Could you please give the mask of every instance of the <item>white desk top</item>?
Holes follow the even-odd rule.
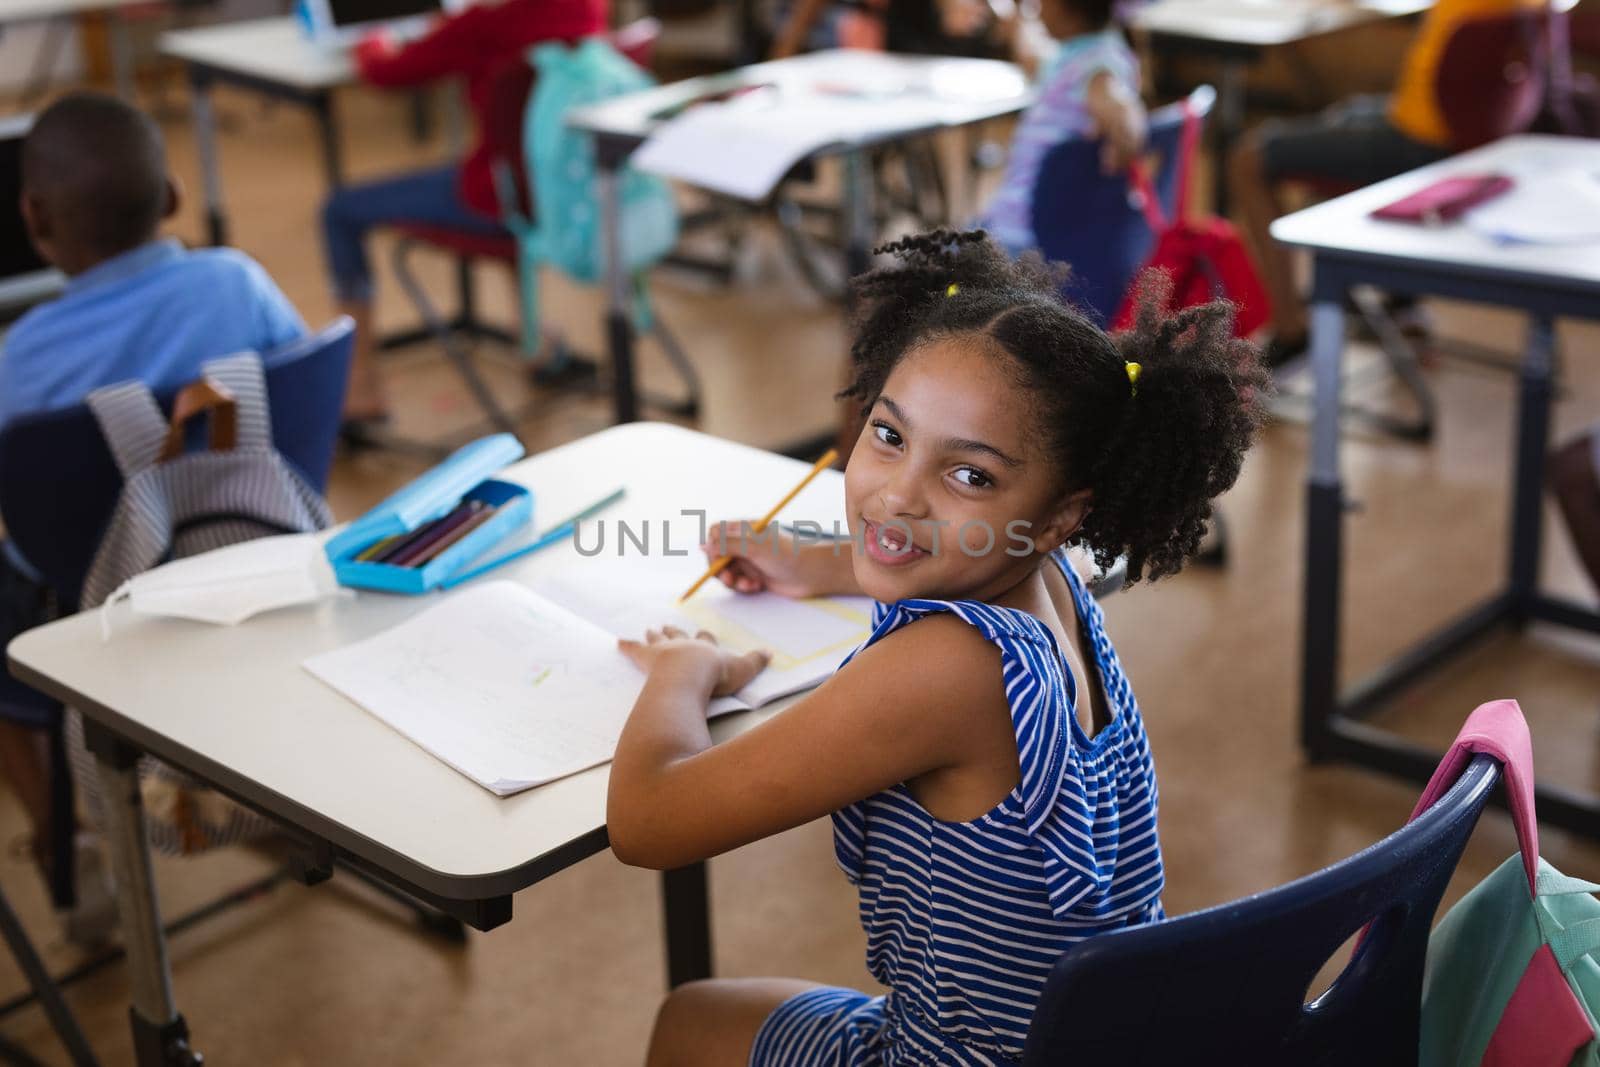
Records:
[[[577,129],[643,140],[661,120],[657,114],[683,102],[744,85],[776,84],[780,101],[785,97],[815,99],[818,85],[882,87],[885,136],[890,138],[929,128],[932,114],[934,126],[957,126],[1024,110],[1035,96],[1020,68],[1009,62],[981,59],[897,55],[840,48],[751,65],[724,73],[689,79],[622,96],[569,114],[568,124]],[[917,101],[909,122],[895,125],[892,105],[897,93]],[[782,120],[781,106],[771,111],[775,121]]]
[[[1138,31],[1218,44],[1255,48],[1275,47],[1379,19],[1416,14],[1432,6],[1432,0],[1160,0],[1138,9],[1130,21]]]
[[[1344,256],[1402,265],[1418,262],[1459,275],[1600,291],[1600,247],[1595,244],[1547,245],[1497,243],[1459,222],[1433,227],[1370,218],[1370,212],[1450,175],[1500,172],[1516,179],[1557,168],[1580,167],[1600,175],[1600,141],[1545,135],[1525,135],[1508,138],[1280,218],[1270,227],[1273,237],[1286,244]]]
[[[92,11],[110,10],[147,2],[147,0],[0,0],[0,25],[46,19]]]
[[[357,75],[347,50],[314,44],[293,17],[281,17],[240,22],[162,33],[159,48],[164,55],[228,72],[308,91],[324,90],[355,82]]]
[[[550,853],[598,833],[604,822],[608,767],[603,766],[503,800],[478,786],[306,673],[299,664],[308,656],[365,638],[416,614],[436,600],[365,592],[352,597],[262,615],[234,628],[134,616],[124,605],[114,609],[114,636],[104,644],[95,612],[59,621],[18,637],[8,649],[12,662],[51,681],[51,691],[152,751],[169,756],[348,850],[450,899],[479,899],[513,892],[594,850],[552,858]],[[681,508],[706,508],[711,520],[759,515],[808,469],[803,463],[664,424],[634,424],[613,428],[516,464],[504,475],[535,490],[535,524],[575,512],[615,486],[626,485],[628,497],[605,513],[607,552],[616,552],[616,519],[650,520],[659,539],[660,523],[671,519],[674,551],[696,544],[699,520],[681,516]],[[812,518],[827,526],[844,515],[842,474],[820,476],[785,512],[785,519]],[[512,579],[579,568],[587,561],[568,542],[506,566],[493,576]],[[782,703],[759,712],[724,716],[713,725],[718,738],[748,727]],[[586,526],[583,543],[591,549],[596,530]]]

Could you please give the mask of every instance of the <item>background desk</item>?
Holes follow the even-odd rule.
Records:
[[[1461,224],[1433,228],[1371,219],[1370,212],[1449,175],[1491,172],[1533,176],[1555,167],[1577,167],[1600,173],[1600,141],[1522,135],[1495,143],[1282,218],[1271,226],[1274,239],[1311,251],[1314,265],[1310,349],[1315,385],[1311,462],[1307,482],[1307,528],[1301,711],[1302,743],[1313,758],[1338,757],[1426,782],[1439,758],[1358,720],[1423,674],[1447,663],[1472,642],[1499,625],[1542,621],[1600,634],[1600,614],[1539,592],[1543,473],[1548,432],[1555,316],[1600,318],[1600,248],[1594,244],[1561,246],[1498,245]],[[1338,687],[1342,523],[1345,504],[1339,464],[1339,427],[1344,293],[1363,283],[1391,292],[1443,296],[1524,310],[1531,316],[1528,346],[1522,369],[1506,589],[1426,639],[1341,696]],[[1537,798],[1541,819],[1600,838],[1600,801],[1545,785]],[[1430,548],[1425,542],[1393,549],[1410,552],[1425,566]]]
[[[0,34],[7,25],[34,22],[48,22],[91,13],[104,13],[108,15],[113,77],[117,93],[125,100],[132,102],[134,95],[132,43],[126,21],[118,15],[121,8],[142,4],[145,0],[0,0]]]
[[[164,33],[159,40],[161,53],[184,62],[191,86],[196,143],[202,170],[202,189],[209,240],[214,246],[228,243],[228,231],[217,157],[215,118],[209,89],[217,81],[246,88],[308,108],[317,120],[325,172],[330,190],[339,186],[344,178],[331,91],[356,80],[355,69],[346,51],[314,45],[293,18],[281,17]]]
[[[1249,68],[1265,51],[1385,18],[1416,15],[1432,5],[1432,0],[1168,0],[1159,0],[1136,10],[1131,20],[1132,29],[1147,36],[1154,52],[1205,56],[1220,61],[1222,72],[1216,130],[1215,209],[1218,215],[1227,213],[1226,154],[1244,125],[1246,76]]]
[[[511,895],[607,847],[604,820],[609,767],[605,765],[502,800],[474,784],[302,670],[303,659],[379,633],[427,608],[432,598],[365,594],[264,615],[233,628],[137,617],[123,607],[114,610],[114,636],[103,643],[96,613],[76,616],[24,634],[8,648],[15,675],[83,711],[87,726],[97,733],[105,795],[121,801],[110,840],[133,982],[135,1039],[141,1067],[191,1061],[166,1057],[161,1040],[184,1027],[173,998],[136,793],[113,764],[139,752],[154,753],[278,821],[310,851],[318,868],[336,863],[357,867],[487,930],[511,918]],[[600,433],[516,464],[503,475],[535,490],[535,523],[574,512],[597,496],[597,487],[627,486],[628,497],[601,516],[614,535],[616,520],[672,520],[674,546],[695,544],[699,524],[680,509],[704,507],[711,519],[759,514],[770,506],[774,488],[795,483],[805,464],[663,424],[637,424]],[[668,945],[673,983],[709,974],[710,954],[703,866],[667,875]],[[842,475],[827,471],[786,510],[786,517],[829,522],[844,515]],[[493,576],[510,579],[582,567],[585,561],[568,542],[510,565]],[[783,704],[719,719],[712,726],[717,739],[747,728]]]
[[[908,87],[947,84],[995,88],[970,97],[949,97],[948,107],[931,122],[922,111],[913,122],[895,119],[892,96],[881,103],[882,125],[867,136],[822,148],[805,159],[843,155],[846,170],[844,196],[847,225],[847,264],[851,275],[867,268],[872,244],[871,179],[864,156],[871,147],[1021,112],[1035,97],[1020,69],[1010,63],[980,59],[960,59],[832,50],[748,66],[726,73],[691,79],[623,96],[570,114],[567,125],[595,136],[607,269],[607,331],[614,383],[614,413],[618,423],[637,419],[638,403],[634,385],[632,331],[629,319],[630,281],[620,268],[616,174],[633,150],[662,123],[657,115],[707,95],[743,85],[774,84],[780,88],[774,105],[761,113],[763,122],[783,122],[783,85],[809,86],[826,67],[828,80],[849,84],[849,73],[841,73],[841,63],[859,63],[877,85],[885,71],[903,76]]]

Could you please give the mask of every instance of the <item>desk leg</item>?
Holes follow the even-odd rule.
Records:
[[[1527,350],[1521,369],[1517,451],[1513,475],[1513,505],[1508,588],[1512,618],[1517,624],[1526,620],[1537,593],[1541,548],[1544,465],[1548,439],[1554,348],[1554,323],[1549,317],[1535,316],[1530,320]]]
[[[620,194],[618,173],[625,157],[602,138],[597,138],[597,167],[596,176],[603,238],[605,287],[607,304],[606,323],[613,378],[614,418],[618,424],[636,421],[638,417],[638,402],[634,382],[633,334],[630,319],[630,285],[622,262],[619,226]]]
[[[1344,323],[1341,304],[1323,299],[1311,308],[1310,353],[1314,379],[1314,406],[1307,499],[1301,712],[1301,742],[1313,760],[1327,755],[1329,728],[1337,709],[1343,505],[1343,493],[1339,465],[1340,403]]]
[[[326,181],[330,190],[338,189],[343,183],[340,144],[332,93],[325,90],[313,94],[309,99],[308,103],[316,118],[321,142]]]
[[[669,987],[673,988],[688,982],[710,977],[713,971],[712,958],[707,864],[703,861],[689,866],[662,872],[662,881],[667,949]]]
[[[202,189],[209,243],[215,246],[227,245],[229,236],[226,214],[223,204],[216,141],[215,117],[211,97],[211,77],[192,66],[189,71],[192,113],[198,157],[200,162]]]
[[[844,155],[845,179],[846,248],[847,277],[852,277],[865,271],[870,263],[872,246],[874,241],[872,171],[871,162],[865,150],[855,150]]]
[[[1214,169],[1214,213],[1219,217],[1227,217],[1229,203],[1229,192],[1227,184],[1228,157],[1232,147],[1244,126],[1248,64],[1244,59],[1231,58],[1223,61],[1215,137],[1216,156]]]
[[[203,1059],[189,1047],[186,1023],[176,1008],[144,825],[137,770],[138,752],[103,732],[90,729],[87,740],[94,753],[105,810],[106,836],[116,885],[121,930],[127,954],[133,1003],[130,1014],[137,1067],[199,1067]]]
[[[110,47],[114,86],[118,96],[129,104],[135,104],[136,91],[134,80],[134,55],[130,29],[126,20],[119,11],[108,12]]]

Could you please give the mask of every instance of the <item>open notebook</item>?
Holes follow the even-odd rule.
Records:
[[[584,568],[582,587],[557,577],[544,583],[544,594],[510,581],[492,581],[453,593],[409,621],[367,640],[305,660],[305,669],[437,757],[502,797],[611,760],[621,730],[643,683],[643,676],[616,648],[616,634],[642,635],[644,627],[672,623],[713,632],[724,646],[738,651],[761,646],[774,650],[773,665],[736,696],[715,701],[711,714],[752,708],[820,683],[868,635],[872,602],[859,597],[795,601],[773,595],[735,596],[722,590],[673,609],[668,594],[658,568],[615,560],[599,574]]]

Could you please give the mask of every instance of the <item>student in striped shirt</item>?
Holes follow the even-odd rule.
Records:
[[[1149,291],[1134,331],[1114,339],[1059,301],[1053,274],[1035,255],[1016,262],[983,234],[940,231],[888,245],[898,262],[857,278],[853,397],[869,414],[845,475],[850,551],[787,537],[757,541],[735,526],[720,525],[705,551],[737,557],[720,578],[738,593],[865,594],[878,601],[872,637],[813,693],[744,734],[713,746],[704,723],[708,699],[739,690],[766,666],[766,655],[724,653],[711,637],[664,629],[620,646],[649,675],[621,738],[611,772],[608,821],[613,851],[625,862],[664,869],[691,863],[831,813],[837,862],[858,889],[871,973],[888,991],[884,996],[784,979],[709,980],[675,989],[659,1013],[649,1052],[649,1066],[1016,1064],[1046,974],[1064,950],[1095,933],[1161,919],[1162,863],[1156,832],[1157,780],[1141,715],[1095,604],[1065,553],[1068,545],[1086,548],[1103,567],[1125,556],[1130,581],[1174,574],[1198,545],[1212,499],[1233,484],[1260,414],[1254,400],[1266,382],[1250,347],[1231,338],[1229,307],[1220,303],[1162,316],[1159,291]]]

